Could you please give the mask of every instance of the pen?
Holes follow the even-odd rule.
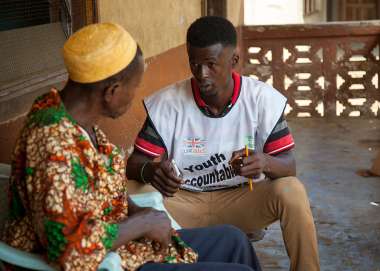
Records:
[[[253,191],[253,182],[252,178],[249,178],[249,190],[252,191]],[[245,145],[245,155],[247,158],[249,154],[248,149],[248,145]]]

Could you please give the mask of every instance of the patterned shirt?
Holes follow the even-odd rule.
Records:
[[[52,91],[36,100],[27,118],[27,122],[15,147],[10,182],[10,219],[7,223],[2,239],[12,246],[27,251],[45,251],[48,259],[65,270],[95,270],[118,237],[118,223],[128,218],[128,195],[126,189],[125,164],[122,152],[108,141],[104,134],[98,127],[94,127],[97,144],[96,148],[91,142],[88,135],[66,111],[57,90]],[[159,244],[145,238],[129,242],[116,250],[122,259],[122,265],[129,270],[135,270],[145,262],[191,263],[197,261],[197,254],[180,239],[177,233],[173,230],[173,244],[162,254],[158,253]]]
[[[135,148],[139,151],[151,157],[159,157],[167,151],[164,143],[159,134],[155,128],[153,123],[148,116],[135,142]],[[272,155],[276,155],[293,148],[295,144],[284,116],[282,115],[267,140],[264,146],[264,153]],[[230,100],[218,115],[214,115],[200,95],[200,91],[195,80],[193,78],[191,81],[192,90],[194,99],[200,111],[207,116],[213,118],[221,118],[228,114],[235,104],[239,97],[241,89],[241,79],[240,75],[234,72],[232,75],[234,82],[234,86],[233,93]]]

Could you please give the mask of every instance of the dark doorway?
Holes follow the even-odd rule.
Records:
[[[202,12],[204,16],[215,16],[226,17],[227,15],[227,11],[226,0],[204,0],[202,1],[203,7],[203,12]]]
[[[329,0],[328,3],[328,21],[354,21],[373,20],[380,19],[380,11],[379,13],[380,5],[380,1],[376,0]]]

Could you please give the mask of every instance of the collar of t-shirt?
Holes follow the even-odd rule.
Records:
[[[236,102],[239,96],[241,89],[241,77],[238,73],[234,72],[232,72],[232,76],[234,83],[233,93],[229,101],[225,106],[221,112],[221,113],[217,115],[213,114],[209,108],[209,107],[202,98],[201,96],[199,87],[194,78],[191,79],[192,92],[193,92],[194,99],[196,103],[199,108],[206,116],[211,117],[217,118],[225,116],[231,109]]]

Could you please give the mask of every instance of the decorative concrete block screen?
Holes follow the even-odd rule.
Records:
[[[333,23],[313,25],[252,26],[243,26],[241,30],[242,46],[242,58],[244,62],[242,66],[243,75],[248,75],[270,84],[283,93],[288,99],[288,105],[285,112],[290,117],[376,117],[380,116],[379,73],[380,66],[379,57],[379,45],[380,21],[368,21],[355,23]]]

